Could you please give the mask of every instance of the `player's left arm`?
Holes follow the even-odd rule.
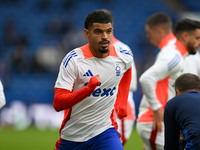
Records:
[[[118,118],[122,118],[127,116],[127,110],[128,98],[130,86],[132,74],[132,67],[130,67],[125,73],[122,78],[119,84],[118,93],[117,98],[115,104],[115,108],[117,112],[118,116]]]

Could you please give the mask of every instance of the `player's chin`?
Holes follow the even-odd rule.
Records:
[[[190,50],[189,54],[194,55],[195,55],[197,51],[195,50],[191,51]]]
[[[107,48],[103,48],[99,49],[99,51],[101,54],[105,54],[109,52],[109,49]]]

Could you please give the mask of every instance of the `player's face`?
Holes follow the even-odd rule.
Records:
[[[152,45],[157,46],[158,46],[159,42],[161,41],[160,36],[160,35],[157,28],[155,27],[156,28],[152,28],[148,25],[145,26],[146,33],[146,37],[148,38]]]
[[[193,32],[188,34],[187,38],[187,42],[186,47],[188,51],[189,54],[195,54],[200,46],[200,29],[197,29]]]
[[[85,37],[88,39],[89,45],[91,51],[95,57],[101,57],[99,58],[106,57],[109,53],[109,48],[112,38],[113,34],[113,30],[112,25],[111,23],[103,23],[105,24],[99,23],[93,23],[92,27],[88,28],[90,29],[85,29],[84,34],[85,32]]]

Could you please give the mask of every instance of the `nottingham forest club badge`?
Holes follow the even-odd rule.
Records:
[[[116,69],[115,67],[116,72],[116,76],[120,76],[121,72],[121,68],[120,68],[119,64],[116,64]]]

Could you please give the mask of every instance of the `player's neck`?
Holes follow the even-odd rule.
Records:
[[[93,56],[99,58],[104,58],[108,56],[109,54],[109,49],[107,52],[103,53],[99,52],[99,50],[95,49],[94,49],[90,47],[90,50]]]

